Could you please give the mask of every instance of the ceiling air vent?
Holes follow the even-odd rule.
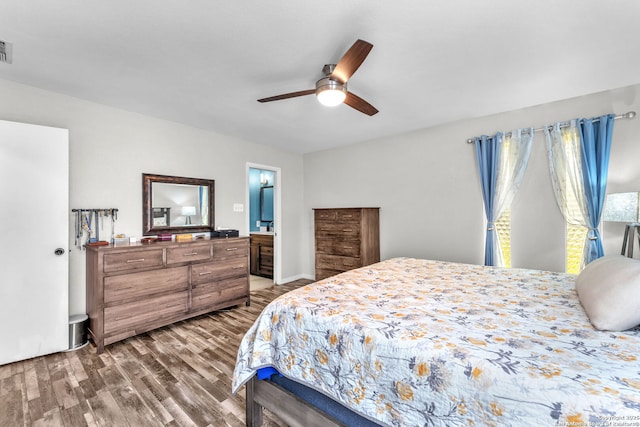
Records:
[[[0,62],[11,64],[12,62],[12,43],[0,40]]]

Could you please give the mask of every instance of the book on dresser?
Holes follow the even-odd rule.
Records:
[[[315,275],[317,281],[352,269],[368,265],[380,261],[379,216],[379,208],[315,208],[314,213],[315,253]]]
[[[158,242],[147,245],[137,244],[86,248],[86,263],[87,309],[89,317],[89,334],[97,346],[99,353],[104,351],[104,346],[153,329],[215,310],[250,302],[249,285],[249,237],[201,239],[182,243],[172,242]]]

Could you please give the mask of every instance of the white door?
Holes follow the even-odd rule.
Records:
[[[2,242],[0,246],[0,365],[37,356],[69,349],[68,284],[68,244],[69,240],[68,169],[68,130],[6,121],[0,121],[0,238]]]
[[[282,231],[281,220],[282,216],[281,209],[281,169],[277,167],[252,163],[247,163],[246,168],[246,175],[247,179],[246,186],[246,206],[248,206],[246,217],[248,226],[247,233],[250,233],[251,228],[250,224],[251,220],[251,201],[249,184],[250,180],[250,173],[251,169],[256,169],[274,172],[274,179],[273,186],[274,190],[273,197],[273,209],[274,219],[273,224],[274,228],[273,249],[273,280],[275,284],[282,284],[282,246],[281,229]]]

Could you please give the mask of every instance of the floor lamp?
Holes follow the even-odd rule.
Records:
[[[603,220],[609,222],[625,222],[626,226],[622,245],[621,254],[631,258],[633,257],[634,241],[634,234],[637,234],[640,246],[640,192],[628,192],[626,193],[615,193],[607,195],[605,201]]]

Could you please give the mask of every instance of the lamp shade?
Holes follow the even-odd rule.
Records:
[[[316,95],[319,102],[324,105],[330,107],[339,105],[344,102],[347,92],[346,83],[341,83],[337,81],[333,80],[329,77],[326,77],[319,80],[316,84]]]
[[[181,210],[181,214],[184,216],[192,216],[196,215],[196,210],[195,206],[183,206]]]
[[[603,217],[603,221],[613,222],[636,223],[640,222],[639,202],[640,192],[629,192],[625,193],[615,193],[606,195]]]

